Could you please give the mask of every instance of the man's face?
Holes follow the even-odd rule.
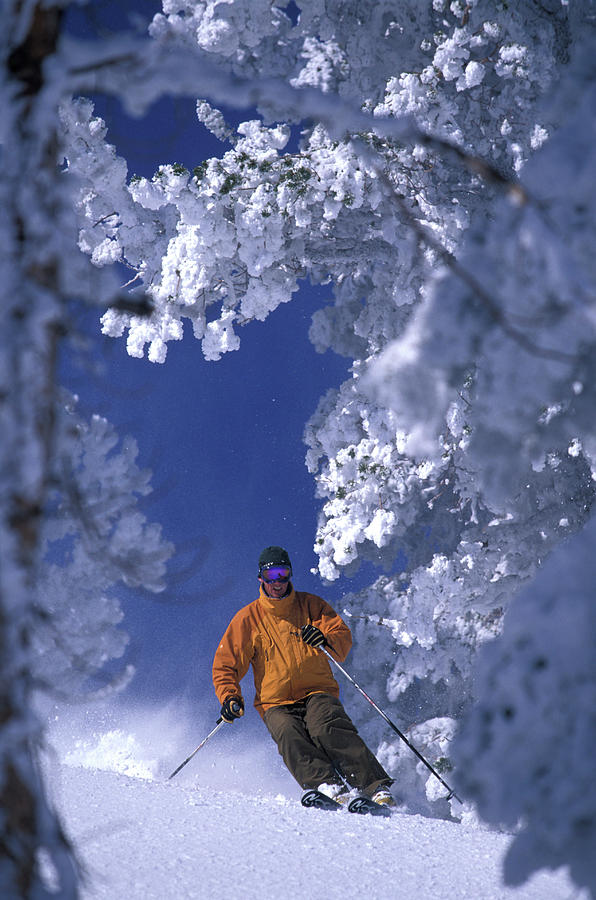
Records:
[[[273,599],[281,599],[289,592],[291,571],[289,567],[281,566],[273,566],[263,570],[259,579],[263,587],[266,594]]]

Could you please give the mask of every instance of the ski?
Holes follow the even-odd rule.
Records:
[[[371,799],[363,796],[358,796],[349,803],[348,810],[350,813],[361,814],[367,814],[388,817],[391,815],[391,810],[386,806],[377,803]]]
[[[326,795],[315,789],[310,789],[305,792],[301,799],[301,804],[306,807],[327,810],[336,810],[342,808],[340,804]]]

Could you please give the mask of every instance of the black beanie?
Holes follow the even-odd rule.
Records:
[[[258,564],[260,574],[263,568],[266,568],[270,566],[287,566],[291,569],[292,568],[290,559],[288,553],[284,548],[277,546],[271,546],[264,549],[260,554]]]

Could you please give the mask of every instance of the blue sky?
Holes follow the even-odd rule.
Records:
[[[303,430],[322,393],[347,378],[349,362],[330,352],[317,354],[307,338],[312,312],[331,297],[331,288],[313,288],[306,284],[293,301],[280,307],[263,323],[254,323],[241,330],[241,349],[225,355],[220,362],[205,362],[190,331],[182,342],[170,344],[165,366],[127,357],[124,341],[101,337],[97,313],[82,314],[80,326],[88,336],[93,370],[79,368],[71,357],[64,360],[65,385],[80,395],[81,413],[98,412],[113,421],[122,436],[130,433],[139,443],[141,464],[153,469],[155,494],[145,506],[148,516],[162,525],[165,535],[181,552],[172,566],[167,589],[158,599],[142,594],[122,594],[126,629],[132,638],[126,658],[138,668],[131,690],[144,697],[162,697],[183,691],[215,706],[210,675],[213,652],[223,631],[234,612],[257,596],[256,561],[262,548],[274,542],[287,547],[293,560],[296,586],[322,595],[341,611],[341,594],[367,582],[365,575],[326,586],[309,571],[318,561],[312,547],[320,502],[304,462]],[[160,164],[178,162],[191,168],[209,156],[220,155],[227,149],[196,121],[194,100],[162,100],[141,120],[127,119],[114,99],[96,98],[96,112],[106,120],[109,140],[127,160],[130,172],[150,177]],[[90,36],[99,26],[121,27],[126,5],[105,2],[75,11],[72,28]],[[149,16],[158,4],[141,1],[127,4]],[[245,112],[227,111],[235,123],[251,117]],[[179,574],[187,565],[191,569],[183,579]]]
[[[307,336],[311,313],[317,306],[315,291],[304,289],[293,302],[279,308],[267,321],[243,329],[240,350],[224,356],[220,362],[204,362],[199,344],[190,334],[180,343],[170,344],[167,361],[160,366],[126,356],[124,342],[98,336],[99,326],[95,314],[85,317],[95,372],[66,364],[67,386],[79,394],[81,413],[100,412],[116,425],[122,437],[130,433],[139,443],[141,465],[152,468],[155,493],[144,505],[148,517],[161,523],[165,534],[181,551],[173,563],[167,590],[157,599],[137,594],[124,594],[125,626],[131,635],[131,660],[138,668],[136,691],[167,693],[182,679],[192,681],[192,690],[211,688],[209,672],[215,646],[232,613],[256,597],[256,561],[262,548],[274,542],[287,546],[293,560],[297,586],[323,595],[337,606],[349,583],[326,588],[309,570],[318,561],[312,548],[319,504],[314,495],[314,482],[304,466],[303,428],[324,389],[341,383],[348,362],[330,353],[316,354]],[[179,579],[176,572],[190,566],[188,578]]]

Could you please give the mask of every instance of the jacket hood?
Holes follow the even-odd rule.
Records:
[[[260,585],[260,592],[258,600],[262,607],[269,613],[282,617],[286,617],[294,607],[296,594],[295,589],[290,581],[290,593],[280,599],[275,599],[270,597],[265,593],[263,585]]]

